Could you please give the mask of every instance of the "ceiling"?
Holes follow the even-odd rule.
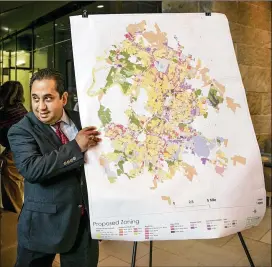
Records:
[[[29,25],[33,21],[49,13],[54,10],[66,5],[72,2],[64,1],[0,1],[0,39],[8,35],[17,30],[17,31],[22,29]],[[84,1],[87,10],[89,14],[126,13],[154,13],[159,12],[157,7],[161,5],[161,1]],[[104,7],[99,9],[97,8],[99,5]],[[82,11],[80,10],[76,13],[80,12]],[[76,3],[77,1],[73,2]]]
[[[58,2],[49,1],[0,1],[0,38],[1,38],[17,30],[22,29],[38,18],[64,5],[68,3],[68,1],[56,1]]]
[[[54,26],[52,20],[45,19],[43,26],[35,27],[34,33],[35,43],[35,49],[42,48],[53,44],[70,38],[70,27],[69,16],[82,14],[83,9],[87,10],[88,14],[99,14],[122,13],[158,13],[161,6],[161,1],[85,1],[81,8],[78,7],[74,9],[75,11],[66,16],[62,15],[67,4],[81,3],[76,1],[75,2],[61,1],[56,2],[50,1],[37,2],[29,1],[8,1],[10,2],[0,0],[0,39],[16,31],[20,31],[30,25],[32,22],[61,7],[64,8],[58,13],[59,18],[54,20]],[[32,44],[32,31],[30,29],[17,34],[17,50],[31,50]],[[6,51],[16,51],[15,35],[11,38],[6,39],[3,44]],[[55,39],[54,41],[53,26],[55,29]]]

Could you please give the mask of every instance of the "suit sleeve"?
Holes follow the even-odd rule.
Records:
[[[76,141],[73,140],[57,149],[47,154],[42,155],[40,151],[39,147],[36,141],[31,134],[31,133],[17,125],[15,125],[8,131],[8,137],[11,149],[13,153],[15,164],[19,172],[28,182],[33,183],[41,183],[51,179],[56,179],[56,176],[64,173],[79,167],[84,163],[84,155],[81,151]]]

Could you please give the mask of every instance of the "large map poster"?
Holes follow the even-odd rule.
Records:
[[[85,18],[81,16],[71,17],[72,42],[81,120],[83,126],[96,126],[102,133],[103,141],[98,147],[87,151],[85,169],[88,188],[92,237],[98,239],[143,241],[148,240],[160,240],[214,238],[229,235],[258,224],[265,213],[265,192],[262,166],[260,154],[248,108],[245,94],[226,17],[220,13],[209,16],[202,14],[138,14],[136,15],[98,15]]]

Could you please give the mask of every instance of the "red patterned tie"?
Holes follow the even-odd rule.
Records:
[[[62,131],[60,127],[61,122],[62,121],[58,122],[55,124],[56,130],[56,134],[59,138],[60,139],[62,144],[66,144],[70,141],[69,140],[67,137]]]

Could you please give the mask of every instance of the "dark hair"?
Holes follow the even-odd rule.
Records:
[[[19,103],[23,103],[24,101],[24,92],[23,87],[21,83],[17,81],[6,81],[0,88],[0,107],[2,107],[2,108],[15,105]]]
[[[60,96],[61,97],[65,91],[64,86],[64,81],[61,73],[54,69],[46,68],[45,69],[41,69],[33,74],[30,80],[30,89],[31,89],[34,82],[34,81],[38,80],[51,79],[55,80],[56,84],[56,89]]]

